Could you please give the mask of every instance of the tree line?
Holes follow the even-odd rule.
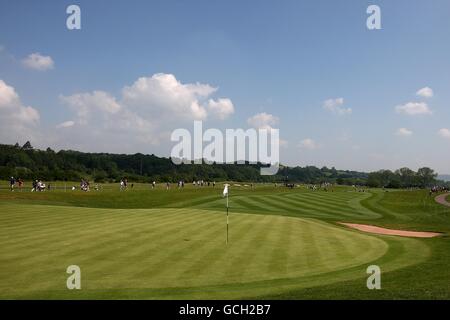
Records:
[[[370,187],[402,188],[425,188],[437,185],[445,186],[449,184],[442,181],[437,181],[437,173],[435,173],[433,169],[427,167],[419,168],[416,172],[406,167],[404,167],[393,172],[389,170],[382,170],[375,172],[373,172],[368,175],[367,184]]]
[[[57,152],[49,148],[42,150],[33,148],[30,142],[26,142],[23,146],[0,144],[0,179],[8,179],[12,176],[26,180],[40,179],[46,181],[77,181],[81,179],[86,179],[96,182],[116,182],[125,177],[130,181],[141,182],[174,182],[182,180],[188,182],[193,180],[275,182],[281,183],[286,182],[311,183],[317,184],[325,182],[352,185],[367,185],[373,187],[392,187],[427,186],[435,181],[436,175],[430,168],[423,168],[416,172],[405,168],[392,172],[387,170],[371,173],[335,169],[326,167],[318,168],[313,166],[299,167],[289,167],[281,166],[277,174],[273,176],[260,176],[260,169],[263,164],[202,164],[198,165],[188,164],[176,165],[168,158],[138,153],[130,154],[90,153],[69,150],[61,150]]]

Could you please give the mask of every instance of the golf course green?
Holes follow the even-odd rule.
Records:
[[[10,191],[3,188],[0,192],[0,299],[252,299],[277,298],[281,299],[336,298],[449,298],[448,269],[450,254],[447,234],[450,229],[450,209],[438,204],[423,191],[403,191],[387,192],[380,190],[358,192],[348,187],[337,187],[331,192],[309,190],[304,187],[289,189],[260,184],[254,188],[239,186],[230,187],[229,241],[227,245],[225,203],[220,188],[187,186],[183,189],[158,187],[153,190],[147,185],[137,185],[133,189],[119,191],[117,185],[106,185],[99,191],[82,192],[59,189],[45,192]],[[409,230],[442,232],[442,236],[425,239],[369,234],[342,226],[338,222],[353,222]],[[382,270],[382,290],[368,290],[366,286],[366,268],[377,264]],[[66,267],[77,264],[81,270],[81,290],[68,290]]]

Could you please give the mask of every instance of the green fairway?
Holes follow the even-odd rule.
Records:
[[[306,298],[423,297],[449,297],[448,284],[416,283],[417,291],[408,294],[408,276],[415,272],[440,272],[435,278],[448,274],[443,264],[449,261],[447,238],[417,239],[367,234],[337,225],[339,221],[359,222],[418,230],[449,231],[449,209],[436,204],[422,192],[355,192],[350,188],[337,188],[332,192],[313,192],[303,188],[291,190],[260,185],[254,190],[247,188],[232,188],[229,245],[226,244],[226,219],[221,189],[188,187],[183,190],[150,189],[138,184],[133,191],[120,192],[112,186],[106,186],[103,191],[86,193],[57,191],[37,193],[0,191],[0,298],[120,298],[167,299],[226,298]],[[366,267],[372,264],[379,265],[383,272],[383,286],[392,290],[369,291],[366,287]],[[82,290],[66,289],[66,268],[70,265],[80,265],[82,277]],[[429,296],[420,290],[439,290]],[[420,274],[415,278],[423,281]]]

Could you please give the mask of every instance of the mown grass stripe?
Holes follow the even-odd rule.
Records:
[[[302,208],[302,210],[308,210],[315,213],[316,217],[321,217],[321,213],[326,214],[330,216],[339,216],[339,215],[352,217],[354,215],[351,208],[343,208],[336,205],[335,206],[321,205],[320,202],[316,202],[311,200],[289,199],[283,199],[283,202],[290,204],[294,207]]]
[[[190,228],[182,230],[180,233],[170,238],[172,240],[165,243],[169,246],[177,244],[175,250],[168,251],[162,250],[153,257],[153,261],[158,261],[149,267],[145,268],[140,272],[136,273],[136,277],[144,277],[150,275],[154,278],[158,276],[164,277],[162,276],[168,272],[173,272],[169,269],[168,271],[162,266],[166,265],[167,261],[176,261],[178,257],[183,256],[183,253],[188,253],[192,250],[198,250],[199,248],[204,246],[206,241],[212,241],[207,239],[214,239],[219,232],[224,230],[224,224],[219,222],[217,219],[204,219],[204,221],[196,224]],[[191,241],[179,242],[179,239],[197,234],[201,231],[205,241]]]
[[[236,282],[240,282],[247,278],[247,277],[251,279],[255,272],[258,273],[258,269],[260,268],[260,261],[254,259],[254,258],[262,249],[264,252],[264,247],[265,241],[270,235],[273,218],[269,216],[263,216],[247,235],[247,241],[243,243],[234,243],[232,244],[235,249],[235,256],[230,256],[230,258],[223,267],[220,278],[222,282],[227,282],[231,281]],[[236,265],[240,266],[238,275],[236,275]],[[242,259],[245,259],[246,263],[242,264]],[[256,266],[253,267],[257,261]],[[229,275],[235,276],[233,278]]]
[[[234,215],[230,220],[231,229],[230,227],[229,243],[222,246],[209,245],[209,248],[203,253],[199,254],[199,249],[192,253],[193,258],[193,262],[186,265],[185,269],[179,273],[177,278],[180,283],[188,279],[209,277],[211,273],[216,273],[221,269],[228,258],[227,251],[229,245],[238,245],[246,237],[247,237],[252,225],[245,215]],[[201,274],[198,270],[202,270]]]
[[[306,196],[299,194],[287,194],[282,198],[286,198],[298,201],[305,202],[309,202],[322,204],[328,207],[343,207],[348,206],[348,201],[333,201],[333,199],[326,199],[326,200],[320,197],[310,196]]]
[[[68,239],[76,239],[75,243],[71,244],[68,248],[69,250],[68,255],[76,256],[76,252],[84,252],[88,251],[94,247],[108,244],[104,241],[93,243],[90,241],[99,237],[108,238],[118,233],[123,233],[128,232],[142,225],[142,221],[135,221],[134,219],[130,219],[128,223],[123,223],[111,225],[112,224],[107,225],[106,232],[104,224],[93,226],[87,231],[82,229],[82,233],[89,235],[88,237],[74,233]],[[177,216],[168,216],[152,227],[160,228],[168,224],[173,224],[176,219],[176,228],[182,227],[183,225],[187,225],[198,219],[197,215],[193,214],[184,219],[186,220],[179,221]],[[44,246],[45,247],[50,247],[46,254],[47,258],[53,254],[58,256],[58,249],[61,245],[60,243],[53,241],[53,238],[45,239],[42,243],[33,243],[33,246],[38,247]],[[77,246],[77,243],[88,243],[88,245],[84,247]],[[61,236],[61,233],[56,233],[55,237]],[[15,251],[21,248],[12,247]],[[38,254],[40,250],[36,250],[35,253]],[[18,257],[21,258],[28,258],[26,257]],[[50,248],[55,247],[53,250]],[[34,264],[34,261],[30,262]]]

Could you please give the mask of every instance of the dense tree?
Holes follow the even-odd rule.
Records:
[[[366,173],[351,171],[341,171],[334,168],[329,169],[325,167],[320,169],[313,166],[292,168],[282,167],[276,176],[260,176],[261,164],[254,164],[236,165],[230,164],[192,165],[188,164],[176,165],[168,158],[163,158],[153,155],[136,154],[132,155],[99,153],[86,153],[69,150],[63,150],[56,152],[49,147],[45,151],[31,148],[31,143],[27,142],[23,148],[6,145],[0,145],[0,179],[6,179],[11,176],[19,177],[25,179],[66,180],[75,180],[86,178],[101,182],[106,181],[117,181],[126,176],[129,180],[148,182],[155,180],[160,181],[173,181],[182,180],[189,181],[202,179],[220,181],[225,180],[271,182],[284,182],[287,176],[289,182],[319,183],[324,182],[335,182],[339,178],[343,178],[342,182],[347,184],[364,181],[367,177]]]
[[[393,188],[419,186],[426,187],[436,183],[436,175],[431,168],[421,168],[417,173],[407,168],[402,168],[394,172],[387,170],[382,170],[368,174],[363,172],[337,170],[334,166],[330,169],[326,167],[318,168],[313,166],[301,167],[281,167],[277,175],[273,176],[260,176],[260,169],[263,164],[247,164],[243,165],[225,164],[209,164],[196,165],[186,164],[176,165],[169,159],[153,155],[136,154],[132,155],[99,153],[86,153],[69,150],[61,150],[56,152],[48,147],[45,151],[31,148],[31,143],[27,142],[22,148],[9,145],[0,145],[0,179],[7,179],[11,176],[24,179],[63,180],[77,180],[85,178],[99,182],[117,181],[124,177],[132,181],[150,182],[154,180],[174,182],[180,180],[190,181],[197,180],[210,180],[221,181],[225,180],[267,182],[293,182],[318,184],[328,182],[346,185],[367,185],[371,187],[389,187]]]
[[[395,174],[400,177],[400,182],[402,187],[412,187],[415,185],[416,179],[416,173],[412,170],[406,167],[396,170]]]
[[[438,182],[436,179],[437,175],[432,169],[424,167],[426,168],[421,168],[416,172],[408,168],[402,168],[395,171],[394,173],[388,170],[382,170],[375,172],[370,173],[367,180],[367,185],[371,187],[405,188],[418,187],[424,188],[429,187],[436,184],[443,184],[443,182]]]
[[[435,183],[435,178],[436,180],[437,174],[432,169],[427,167],[423,167],[418,169],[417,175],[419,179],[418,180],[420,184],[421,187],[429,187],[433,184]]]
[[[28,140],[22,147],[22,149],[27,150],[32,150],[33,148],[30,142]]]

